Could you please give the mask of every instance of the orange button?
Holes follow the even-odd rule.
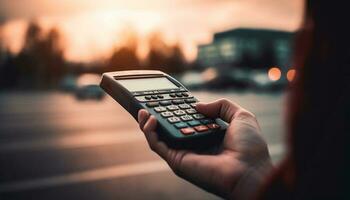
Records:
[[[200,126],[195,126],[194,129],[199,132],[207,131],[208,129],[208,127],[204,125],[198,125]]]
[[[193,128],[187,127],[189,128],[183,128],[179,130],[182,132],[182,134],[187,135],[193,134],[195,131]]]
[[[211,129],[216,129],[221,127],[217,124],[214,123],[206,125]]]

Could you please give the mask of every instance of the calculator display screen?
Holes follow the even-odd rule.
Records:
[[[130,79],[124,79],[116,80],[117,82],[127,89],[132,92],[137,91],[159,90],[171,89],[175,89],[179,87],[177,86],[168,79],[164,77],[157,77],[155,78],[150,78]]]

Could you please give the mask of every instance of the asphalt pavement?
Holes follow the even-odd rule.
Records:
[[[84,101],[79,101],[69,94],[57,92],[9,92],[0,94],[0,199],[97,199],[101,200],[118,199],[220,199],[202,190],[179,178],[171,172],[165,162],[149,150],[143,135],[134,119],[113,100],[107,96],[101,101],[88,100]],[[249,92],[243,93],[226,92],[222,93],[204,92],[195,92],[194,95],[203,101],[210,101],[221,98],[227,98],[237,102],[256,114],[274,162],[278,163],[284,156],[283,100],[285,95],[281,93],[262,93],[258,94]]]

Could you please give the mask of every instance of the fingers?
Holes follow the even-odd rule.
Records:
[[[232,121],[235,115],[241,108],[238,104],[232,102],[226,99],[221,99],[210,103],[197,103],[196,105],[196,109],[201,113],[209,117],[215,118],[218,117],[229,123]]]
[[[155,131],[157,125],[157,121],[155,117],[149,114],[146,110],[143,109],[139,111],[138,115],[138,119],[141,130],[144,132],[146,139],[151,149],[159,155],[164,159],[167,160],[169,148],[168,148],[164,142],[159,141],[157,133]]]
[[[147,121],[148,117],[149,117],[149,113],[144,109],[141,109],[138,113],[138,120],[140,128],[143,129],[144,126]]]
[[[143,129],[142,129],[145,133],[154,132],[156,128],[157,122],[155,117],[151,115],[148,119],[143,127]]]

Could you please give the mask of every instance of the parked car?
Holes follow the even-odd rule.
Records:
[[[99,84],[100,80],[100,76],[96,74],[84,74],[80,76],[77,81],[77,86],[75,91],[75,95],[77,99],[81,100],[88,99],[93,99],[100,100],[105,96],[105,92],[100,88]]]
[[[60,82],[60,87],[59,89],[64,92],[74,92],[76,90],[76,86],[77,82],[76,84],[77,81],[75,76],[71,74],[67,74],[69,75],[64,76],[62,80]]]

